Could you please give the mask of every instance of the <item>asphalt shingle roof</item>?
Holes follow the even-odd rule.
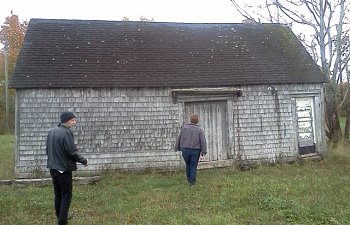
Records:
[[[210,24],[114,21],[70,20],[36,19],[31,18],[22,48],[17,61],[14,73],[8,85],[13,88],[26,88],[97,87],[212,87],[251,84],[310,83],[322,83],[326,81],[319,68],[289,28],[278,24]]]

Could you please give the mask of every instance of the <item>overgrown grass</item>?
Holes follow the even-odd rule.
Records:
[[[14,178],[14,136],[9,134],[7,135],[0,135],[0,179],[9,179]]]
[[[219,225],[229,224],[270,225],[292,224],[315,225],[350,224],[350,151],[348,147],[331,151],[324,160],[317,162],[312,162],[276,165],[243,172],[230,168],[202,170],[198,171],[198,183],[194,186],[188,186],[185,180],[183,171],[162,173],[134,173],[110,172],[103,175],[101,181],[93,185],[75,185],[73,201],[70,210],[75,216],[70,220],[71,224],[113,224],[121,225],[125,224],[150,225],[194,225],[198,224]],[[52,187],[30,187],[0,186],[0,224],[55,224]]]

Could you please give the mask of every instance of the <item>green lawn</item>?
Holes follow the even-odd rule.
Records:
[[[110,172],[103,175],[101,181],[93,185],[75,185],[71,211],[74,216],[70,223],[76,225],[103,224],[176,225],[206,224],[211,225],[241,224],[254,225],[274,225],[288,224],[315,225],[350,224],[350,149],[347,147],[342,149],[332,150],[323,161],[315,162],[284,164],[269,167],[264,166],[254,170],[241,172],[233,168],[202,170],[198,171],[198,183],[192,187],[187,185],[183,171],[163,173],[134,173]],[[53,195],[51,186],[43,187],[30,186],[26,187],[4,186],[0,187],[0,224],[55,224],[55,219],[53,211]],[[10,161],[2,159],[1,163]]]
[[[0,179],[9,179],[14,178],[14,136],[12,135],[0,135]]]

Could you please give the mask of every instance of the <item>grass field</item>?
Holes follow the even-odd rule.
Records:
[[[10,179],[14,178],[14,136],[12,135],[0,135],[0,179]]]
[[[126,173],[110,171],[102,176],[101,181],[93,185],[75,185],[71,211],[73,215],[70,224],[82,225],[93,224],[112,224],[121,225],[125,224],[150,225],[203,225],[239,225],[279,225],[283,224],[322,225],[350,224],[350,149],[346,147],[341,149],[331,150],[324,160],[317,162],[283,164],[267,167],[260,167],[254,170],[242,172],[232,168],[202,170],[198,171],[198,183],[194,186],[187,186],[183,171],[162,173]],[[41,187],[34,186],[22,187],[8,186],[2,185],[0,189],[0,224],[55,224],[55,219],[53,211],[53,195],[51,186]],[[0,136],[1,147],[14,144],[11,136],[6,137]],[[9,160],[1,158],[1,170],[8,168],[2,163],[13,163]],[[12,157],[11,153],[2,152],[3,156]]]

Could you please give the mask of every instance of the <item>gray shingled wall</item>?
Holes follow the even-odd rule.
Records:
[[[51,128],[57,125],[58,119],[61,111],[70,110],[76,113],[78,121],[77,126],[73,129],[78,147],[83,155],[89,159],[89,167],[79,166],[79,170],[90,173],[98,172],[102,169],[114,168],[131,169],[161,168],[172,169],[182,166],[182,160],[180,154],[174,152],[173,147],[182,119],[180,103],[174,103],[171,94],[171,88],[142,88],[138,89],[116,88],[109,89],[17,89],[16,136],[17,140],[16,153],[16,177],[37,177],[47,175],[45,148],[46,135]],[[242,87],[242,96],[234,100],[228,100],[228,109],[233,109],[233,118],[227,119],[230,126],[229,135],[233,136],[232,153],[235,159],[276,161],[279,157],[296,158],[297,154],[294,118],[293,98],[300,96],[314,96],[317,108],[321,109],[322,85],[314,84],[306,85],[276,85],[276,94],[267,89],[267,85],[249,86]],[[317,113],[317,137],[322,140],[323,133],[321,111]],[[319,143],[318,149],[324,152],[324,143]]]
[[[313,97],[315,102],[315,130],[317,142],[317,149],[321,154],[325,151],[324,134],[323,107],[323,88],[321,84],[309,84],[289,85],[271,85],[277,91],[269,90],[268,85],[247,86],[242,88],[242,95],[237,102],[233,104],[234,117],[235,155],[243,160],[260,160],[262,159],[274,162],[282,158],[287,159],[292,159],[298,156],[297,147],[297,142],[295,110],[295,98],[306,97]]]
[[[73,129],[78,147],[89,160],[90,166],[78,169],[82,170],[93,171],[112,167],[131,168],[151,168],[155,166],[162,167],[177,167],[180,162],[180,155],[173,152],[174,139],[178,131],[178,105],[173,104],[169,89],[143,89],[37,89],[17,90],[17,138],[16,163],[16,174],[21,177],[27,177],[34,172],[39,174],[46,171],[45,141],[48,131],[58,123],[59,116],[61,111],[69,110],[75,112],[78,120],[77,126]]]

